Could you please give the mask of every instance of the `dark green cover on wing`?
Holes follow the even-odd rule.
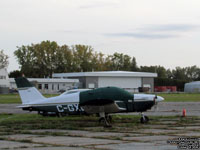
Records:
[[[32,87],[34,86],[24,77],[17,77],[19,78],[15,78],[15,81],[18,89],[19,88]]]
[[[116,87],[103,87],[105,88],[100,88],[92,90],[86,91],[81,92],[80,95],[80,105],[84,106],[85,105],[105,105],[111,103],[112,103],[116,100],[117,101],[124,101],[133,100],[133,95],[123,89]]]

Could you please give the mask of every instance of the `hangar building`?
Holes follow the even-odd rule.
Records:
[[[200,81],[196,81],[194,82],[186,83],[184,86],[184,92],[186,92],[195,93],[200,92]]]
[[[5,93],[9,93],[9,89],[10,83],[9,82],[8,73],[6,68],[1,68],[0,71],[0,93],[7,94]]]
[[[149,92],[153,92],[154,88],[154,78],[157,77],[157,73],[137,72],[117,71],[103,71],[101,72],[89,72],[69,73],[55,73],[52,75],[54,79],[55,78],[62,78],[75,79],[79,79],[80,84],[79,87],[80,88],[96,88],[110,86],[115,86],[120,87],[127,90],[131,92],[136,92],[140,91],[137,89],[140,87],[144,87],[149,88]]]

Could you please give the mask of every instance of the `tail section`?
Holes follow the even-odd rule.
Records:
[[[45,99],[39,91],[25,78],[23,77],[18,77],[20,78],[16,78],[15,80],[18,90],[19,93],[21,98],[22,104],[26,104],[39,100]]]

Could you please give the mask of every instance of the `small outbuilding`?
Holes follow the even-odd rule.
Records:
[[[68,73],[55,73],[52,75],[54,79],[55,78],[62,78],[75,79],[79,79],[80,84],[79,87],[80,88],[88,88],[92,89],[97,88],[110,86],[114,86],[122,88],[127,90],[131,92],[139,92],[139,89],[143,88],[146,89],[150,89],[147,91],[152,92],[153,92],[154,88],[154,78],[157,77],[157,73],[138,72],[118,71],[103,71],[101,72],[88,72]]]
[[[200,91],[200,81],[193,81],[195,82],[186,83],[184,86],[184,92],[195,93],[199,93]]]
[[[50,94],[56,93],[63,92],[70,89],[77,88],[79,81],[78,79],[60,79],[44,78],[28,78],[28,79],[41,93]],[[10,83],[10,89],[15,89],[17,88],[16,85],[14,78],[11,78],[9,79]]]

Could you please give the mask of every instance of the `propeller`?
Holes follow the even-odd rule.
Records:
[[[154,111],[157,111],[158,109],[158,102],[155,100],[158,98],[157,95],[155,95],[154,100]]]

